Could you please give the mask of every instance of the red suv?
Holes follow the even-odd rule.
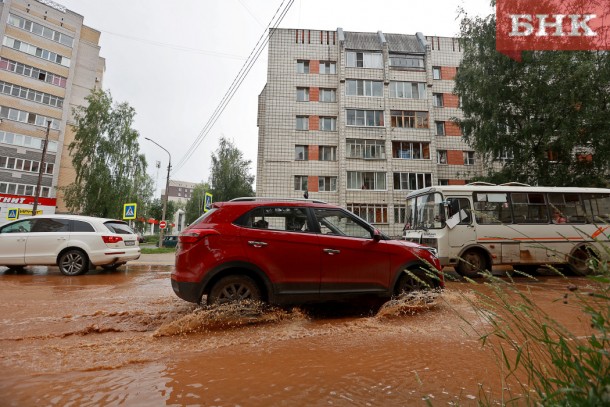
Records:
[[[180,234],[176,254],[176,267],[171,276],[172,287],[177,296],[187,301],[201,303],[206,295],[207,304],[237,301],[247,299],[260,300],[276,304],[292,304],[341,299],[358,296],[374,296],[389,298],[404,291],[426,288],[442,288],[444,284],[439,262],[432,248],[400,240],[392,240],[362,219],[345,209],[319,201],[296,199],[238,198],[228,202],[215,203],[211,209]]]

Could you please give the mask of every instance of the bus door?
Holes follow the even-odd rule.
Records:
[[[472,211],[470,199],[466,197],[448,197],[446,200],[446,205],[447,217],[446,224],[449,229],[449,246],[459,248],[476,242],[476,230],[473,224],[472,217]]]

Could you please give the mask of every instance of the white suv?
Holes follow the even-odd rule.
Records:
[[[0,266],[4,265],[12,269],[19,269],[29,265],[37,265],[58,266],[62,274],[72,276],[83,274],[89,270],[90,265],[101,266],[106,269],[115,269],[130,260],[138,259],[141,253],[137,236],[124,221],[111,219],[71,215],[43,215],[15,221],[0,227]]]

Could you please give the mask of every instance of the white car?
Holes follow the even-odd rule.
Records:
[[[0,266],[6,266],[13,269],[19,269],[29,265],[37,265],[58,266],[62,274],[72,276],[83,274],[89,270],[90,265],[101,266],[106,269],[115,269],[130,260],[139,259],[141,252],[137,236],[124,221],[111,219],[72,215],[41,215],[11,222],[0,227]]]

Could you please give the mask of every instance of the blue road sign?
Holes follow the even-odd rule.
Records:
[[[123,217],[123,219],[127,220],[131,220],[136,219],[137,205],[136,203],[126,203],[128,204],[124,204]]]
[[[212,206],[212,201],[213,195],[210,193],[206,192],[205,195],[205,199],[204,212],[206,212],[210,210]]]
[[[17,208],[9,208],[7,214],[7,220],[15,220],[19,218],[19,209]]]

